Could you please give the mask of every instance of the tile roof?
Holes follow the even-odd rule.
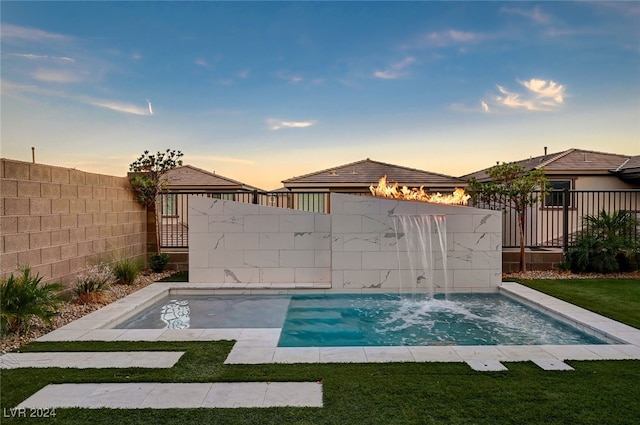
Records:
[[[608,174],[622,166],[625,162],[629,160],[631,156],[577,149],[571,149],[564,151],[535,157],[531,157],[527,159],[512,162],[529,170],[544,168],[547,173],[554,174]],[[462,179],[467,180],[473,177],[481,181],[487,179],[486,171],[490,168],[487,168],[461,177]]]
[[[235,180],[189,165],[184,165],[170,170],[166,175],[169,180],[169,187],[185,187],[221,189],[245,189],[252,190],[256,188]]]
[[[397,182],[401,185],[416,187],[423,185],[427,187],[447,187],[464,186],[465,182],[459,178],[376,161],[367,158],[363,160],[326,169],[301,176],[295,177],[281,181],[287,187],[368,187],[372,184],[376,184],[382,176],[386,175],[389,183]]]

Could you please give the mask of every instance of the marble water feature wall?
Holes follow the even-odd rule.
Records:
[[[452,292],[493,292],[501,281],[501,212],[461,206],[452,206],[351,195],[330,194],[331,214],[322,214],[198,197],[189,197],[189,277],[191,283],[206,283],[232,289],[318,289],[347,292],[403,292],[402,279],[411,265],[405,255],[397,251],[404,234],[396,232],[396,215],[446,215],[446,226],[448,289]],[[434,243],[435,254],[433,279],[439,287],[445,280],[439,244]]]

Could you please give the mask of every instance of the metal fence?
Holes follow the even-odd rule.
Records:
[[[640,190],[555,190],[544,197],[534,194],[539,201],[525,211],[525,246],[531,248],[567,248],[583,228],[583,217],[589,215],[596,216],[603,210],[610,214],[616,211],[630,211],[640,218]],[[258,191],[246,192],[172,192],[162,193],[160,198],[161,224],[161,248],[188,248],[188,196],[196,196],[320,213],[330,213],[330,197],[328,192],[264,192]],[[477,207],[504,211],[502,244],[504,248],[520,247],[520,232],[516,212],[503,205],[495,204],[484,204]],[[370,192],[340,192],[348,194],[362,196],[371,196]]]
[[[573,190],[565,189],[553,191],[545,196],[535,193],[531,196],[538,200],[525,211],[524,245],[529,248],[561,248],[566,250],[581,231],[585,230],[584,216],[597,216],[603,211],[609,214],[619,211],[628,211],[640,218],[640,190]],[[520,231],[517,212],[502,204],[482,204],[477,207],[503,211],[503,230],[502,243],[504,248],[520,247]]]

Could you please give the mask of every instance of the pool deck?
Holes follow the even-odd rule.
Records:
[[[268,290],[257,288],[233,288],[226,285],[181,283],[177,282],[157,282],[107,306],[41,337],[37,341],[198,341],[237,340],[224,364],[307,363],[339,363],[350,362],[365,363],[388,362],[466,362],[473,366],[470,362],[506,362],[529,361],[554,364],[564,360],[589,360],[640,359],[640,330],[602,316],[514,282],[503,282],[499,288],[500,292],[539,309],[552,316],[567,322],[587,333],[615,343],[600,345],[544,345],[522,346],[509,345],[483,346],[396,346],[374,347],[309,347],[293,348],[277,347],[280,334],[279,328],[257,329],[109,329],[115,324],[166,295],[171,291],[182,293],[218,294],[282,294],[304,292],[303,288],[285,288]]]
[[[43,336],[37,341],[198,341],[231,340],[236,341],[224,364],[316,363],[459,362],[463,362],[476,371],[508,371],[503,362],[531,361],[544,370],[557,371],[574,370],[565,360],[640,360],[640,330],[604,317],[516,283],[506,282],[499,287],[500,292],[539,309],[552,316],[565,321],[586,332],[615,343],[601,345],[467,346],[314,347],[286,348],[277,346],[281,329],[111,329],[115,324],[166,295],[172,290],[186,293],[195,291],[213,294],[249,294],[253,289],[231,289],[222,286],[159,282]],[[221,383],[117,383],[49,384],[19,404],[16,409],[81,407],[86,408],[125,408],[129,409],[274,407],[278,406],[323,407],[323,386],[321,382],[263,382]],[[122,353],[10,353],[0,357],[0,368],[44,367],[172,367],[183,352],[154,352],[156,353]],[[290,288],[268,293],[291,293]],[[265,290],[256,289],[256,293],[265,294]]]

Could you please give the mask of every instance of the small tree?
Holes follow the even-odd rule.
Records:
[[[531,171],[526,171],[522,166],[511,163],[502,163],[491,167],[486,173],[492,180],[481,184],[474,178],[470,179],[468,190],[474,203],[483,202],[499,204],[505,212],[508,208],[516,212],[519,226],[520,244],[520,258],[519,265],[520,271],[526,270],[525,255],[525,243],[526,211],[528,207],[537,204],[539,198],[535,193],[540,190],[540,195],[544,196],[549,192],[548,181],[545,176],[544,168]]]
[[[167,172],[183,164],[181,158],[184,154],[180,151],[168,149],[164,152],[158,152],[154,155],[146,151],[134,162],[130,166],[130,171],[135,173],[130,179],[131,185],[135,192],[138,201],[144,206],[153,211],[155,219],[156,246],[157,254],[160,255],[160,213],[161,209],[157,205],[160,199],[160,193],[168,186],[169,182],[166,176]]]

